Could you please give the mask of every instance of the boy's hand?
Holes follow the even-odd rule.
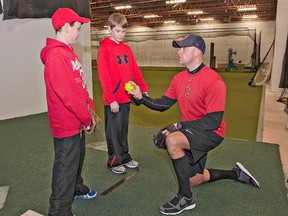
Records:
[[[95,111],[91,109],[89,105],[87,105],[89,113],[90,113],[91,117],[92,121],[91,119],[91,123],[88,127],[84,127],[84,129],[87,134],[91,134],[97,130],[99,130],[99,124],[98,126],[99,122],[101,122],[102,121],[99,116],[95,113]]]
[[[111,112],[115,113],[119,112],[119,107],[120,107],[118,103],[116,102],[118,101],[115,101],[111,103],[110,106]]]

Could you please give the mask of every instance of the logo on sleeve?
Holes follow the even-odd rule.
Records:
[[[86,85],[83,80],[83,71],[82,66],[78,59],[76,58],[75,57],[75,61],[71,60],[72,68],[73,73],[74,71],[74,76],[76,83],[82,83],[82,86],[84,90],[86,87]],[[80,75],[76,75],[75,72],[78,74]]]

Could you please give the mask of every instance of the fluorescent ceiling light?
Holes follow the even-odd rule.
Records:
[[[167,3],[165,4],[170,4],[183,3],[187,1],[185,0],[169,0],[165,2]]]
[[[257,10],[257,9],[256,5],[242,5],[238,6],[238,9],[236,10],[241,11],[252,11]]]
[[[194,15],[203,14],[203,11],[191,11],[186,14],[190,15]]]
[[[176,22],[175,20],[167,20],[169,21],[164,21],[165,24],[172,24]]]
[[[213,21],[215,19],[213,18],[209,17],[207,18],[202,18],[199,20],[204,21]]]
[[[160,16],[158,15],[145,15],[144,18],[158,18]]]
[[[125,9],[129,9],[133,7],[130,5],[122,5],[120,6],[116,6],[115,9],[118,10]]]
[[[254,14],[250,14],[252,15],[244,15],[243,14],[242,19],[253,19],[258,18],[258,15]]]

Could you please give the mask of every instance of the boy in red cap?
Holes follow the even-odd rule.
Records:
[[[88,188],[83,182],[81,174],[85,153],[85,134],[82,128],[90,129],[92,119],[87,107],[89,107],[93,110],[95,109],[93,100],[89,96],[86,86],[83,80],[83,74],[82,67],[76,54],[70,44],[75,44],[77,40],[82,23],[88,23],[89,19],[80,16],[72,10],[68,8],[59,8],[52,16],[52,24],[56,34],[56,39],[46,38],[46,45],[41,52],[41,60],[45,66],[44,73],[48,111],[48,117],[54,141],[54,149],[55,155],[52,176],[52,192],[50,196],[50,200],[49,216],[72,216],[72,203],[74,199],[92,199],[97,196],[97,192]]]

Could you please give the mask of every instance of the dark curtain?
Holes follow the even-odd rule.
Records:
[[[0,2],[0,14],[2,14],[3,13],[1,1]]]
[[[67,7],[72,9],[81,16],[86,17],[91,19],[90,2],[89,0],[3,0],[4,10],[4,15],[3,19],[24,18],[51,18],[52,14],[60,7]]]
[[[286,48],[285,53],[283,58],[282,71],[280,81],[279,88],[288,88],[288,36],[287,34]]]

